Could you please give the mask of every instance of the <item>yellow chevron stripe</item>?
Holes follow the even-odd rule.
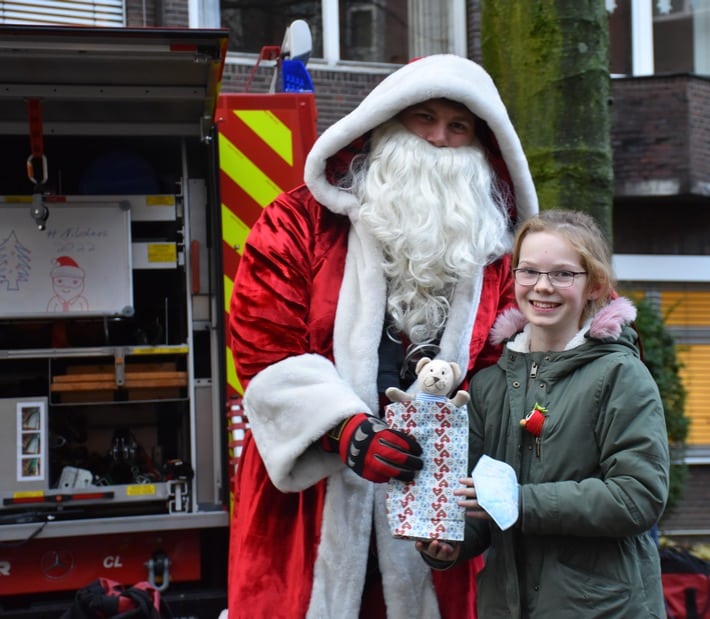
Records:
[[[227,344],[225,357],[226,361],[226,377],[228,385],[232,387],[236,391],[241,394],[243,394],[243,390],[238,379],[231,351]],[[232,279],[226,275],[223,276],[224,296],[224,310],[227,315],[229,314],[231,296],[234,283]]]
[[[239,118],[281,157],[285,161],[291,166],[293,165],[293,134],[290,128],[279,120],[271,111],[265,110],[235,110],[234,114]]]
[[[219,139],[220,168],[258,204],[263,207],[272,202],[275,197],[281,193],[282,189],[257,167],[250,159],[220,132]],[[238,178],[232,174],[238,171]]]
[[[230,311],[230,303],[234,282],[229,276],[225,275],[223,277],[224,301],[224,310],[227,315]]]
[[[237,393],[243,394],[244,391],[238,379],[233,359],[231,350],[227,346],[226,357],[226,363],[227,367],[226,369],[227,379],[228,385],[234,389]]]
[[[222,226],[222,236],[225,243],[241,255],[243,251],[250,228],[226,205],[222,202],[221,206]]]

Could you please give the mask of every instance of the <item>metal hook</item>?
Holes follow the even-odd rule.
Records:
[[[29,155],[26,163],[28,179],[37,186],[44,186],[48,179],[48,168],[46,155],[35,156],[34,154]],[[35,177],[34,160],[39,159],[42,165],[41,169],[42,175],[41,181],[37,181]]]

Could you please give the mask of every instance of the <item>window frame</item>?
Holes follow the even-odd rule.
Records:
[[[373,68],[378,66],[389,67],[390,63],[382,62],[354,61],[341,59],[340,48],[339,0],[320,0],[321,6],[323,56],[311,59],[314,64],[325,64],[330,68],[340,66],[365,66]],[[447,4],[449,8],[449,25],[451,53],[463,56],[467,56],[466,15],[466,0],[449,0]],[[220,0],[188,0],[189,22],[191,27],[204,27],[215,28],[220,27]],[[235,60],[248,59],[250,63],[255,55],[242,52],[228,52],[228,61]]]
[[[7,25],[77,25],[99,27],[126,27],[126,11],[125,0],[64,0],[60,2],[56,0],[44,0],[41,4],[34,0],[0,0],[0,23]],[[106,19],[97,19],[96,15],[104,15]]]

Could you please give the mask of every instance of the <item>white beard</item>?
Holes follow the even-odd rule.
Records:
[[[449,304],[457,282],[472,275],[481,267],[510,248],[510,233],[504,201],[497,191],[494,176],[481,148],[477,145],[452,148],[435,147],[406,129],[399,122],[393,121],[384,125],[373,134],[371,151],[354,175],[352,188],[361,203],[360,218],[382,246],[385,257],[384,269],[388,282],[388,315],[396,330],[406,335],[414,344],[434,341],[439,337],[448,317]]]

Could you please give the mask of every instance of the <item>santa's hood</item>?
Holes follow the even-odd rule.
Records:
[[[332,171],[333,166],[347,167],[351,156],[348,147],[379,125],[391,119],[407,107],[432,98],[443,98],[462,103],[487,124],[497,142],[492,147],[505,170],[499,170],[498,162],[493,162],[500,178],[510,180],[516,203],[515,219],[522,220],[538,212],[537,198],[525,155],[496,86],[490,76],[481,66],[466,58],[450,54],[439,54],[422,58],[402,67],[387,77],[367,95],[357,108],[327,129],[314,144],[305,162],[304,179],[316,199],[333,212],[349,215],[358,206],[353,196],[332,183],[337,174]]]

